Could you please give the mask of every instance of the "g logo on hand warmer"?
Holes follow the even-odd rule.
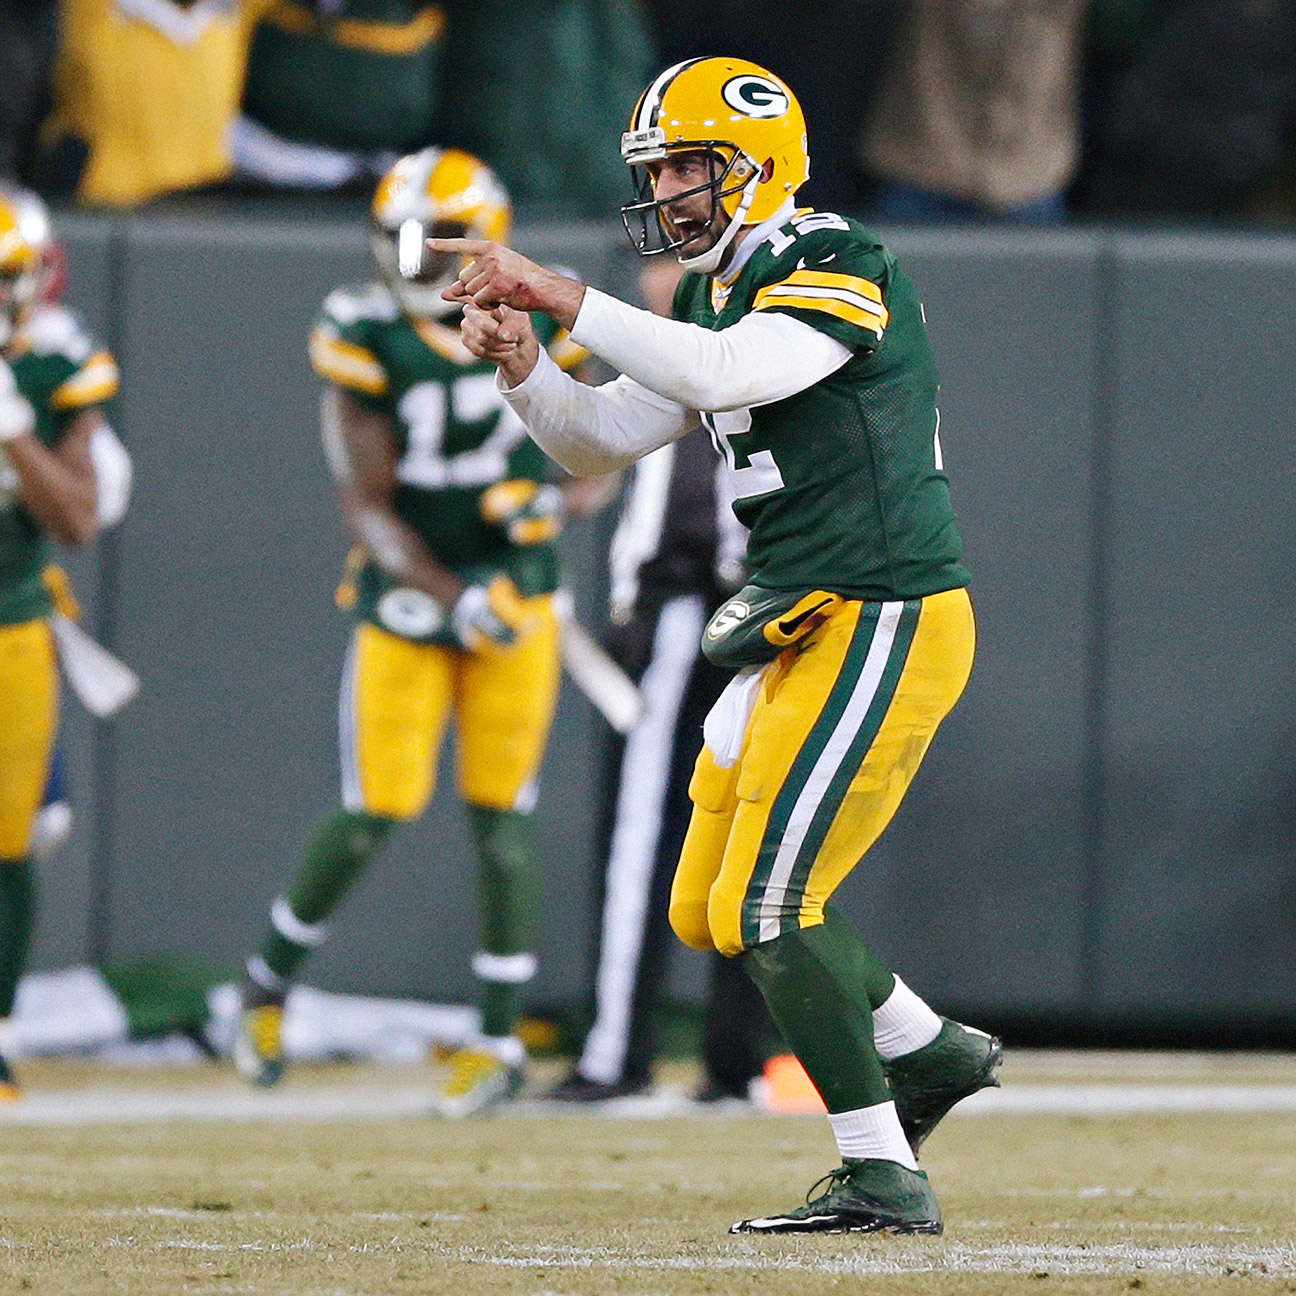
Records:
[[[440,603],[433,597],[420,590],[399,586],[385,593],[377,604],[376,610],[379,621],[392,632],[406,638],[420,639],[435,633],[444,623],[445,615]]]

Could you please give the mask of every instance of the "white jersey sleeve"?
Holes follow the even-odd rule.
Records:
[[[619,469],[685,433],[699,422],[693,409],[658,394],[625,376],[596,387],[575,381],[542,350],[536,366],[523,382],[511,389],[500,387],[507,401],[525,423],[533,439],[560,465],[576,475],[596,475]]]
[[[841,367],[854,354],[850,348],[804,321],[785,314],[755,311],[724,330],[712,331],[689,322],[663,318],[588,287],[570,335],[613,367],[658,394],[700,411],[723,411],[768,404],[806,389]]]

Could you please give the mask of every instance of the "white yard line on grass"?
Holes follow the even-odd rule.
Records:
[[[1005,1244],[978,1245],[954,1240],[905,1239],[901,1249],[854,1238],[839,1243],[853,1250],[825,1254],[822,1249],[798,1250],[793,1240],[772,1237],[738,1242],[718,1241],[715,1250],[697,1254],[651,1255],[607,1247],[545,1246],[492,1249],[404,1239],[385,1244],[346,1245],[311,1240],[223,1242],[181,1238],[149,1240],[129,1236],[112,1239],[107,1245],[124,1250],[188,1250],[215,1253],[344,1251],[351,1254],[374,1251],[407,1252],[418,1257],[496,1268],[526,1268],[615,1272],[656,1271],[730,1272],[775,1270],[850,1276],[929,1274],[1064,1276],[1231,1276],[1288,1280],[1296,1278],[1296,1246],[1195,1243],[1181,1246]]]
[[[1152,1084],[1082,1084],[1046,1085],[1013,1085],[1000,1089],[984,1090],[959,1104],[959,1115],[1030,1114],[1053,1115],[1121,1115],[1155,1113],[1227,1112],[1231,1113],[1296,1111],[1296,1085]]]
[[[905,1250],[882,1252],[862,1248],[858,1253],[833,1255],[800,1254],[786,1249],[786,1238],[732,1245],[717,1255],[664,1257],[620,1255],[607,1249],[537,1248],[503,1254],[468,1248],[445,1248],[445,1258],[489,1266],[597,1269],[697,1270],[795,1270],[846,1275],[893,1275],[921,1273],[1064,1275],[1243,1275],[1284,1279],[1296,1277],[1296,1247],[1195,1244],[1181,1247],[1028,1245],[1017,1244],[978,1246],[957,1242],[915,1242],[905,1238]]]
[[[431,1110],[432,1087],[358,1082],[354,1085],[265,1091],[229,1087],[28,1091],[17,1101],[0,1105],[0,1126],[106,1125],[176,1121],[231,1122],[312,1122],[373,1120],[426,1116]],[[959,1104],[957,1116],[1034,1115],[1114,1116],[1155,1113],[1259,1113],[1296,1111],[1296,1085],[1019,1085],[979,1093]],[[712,1118],[757,1114],[750,1106],[716,1110],[692,1102],[684,1090],[662,1090],[652,1096],[577,1107],[524,1099],[501,1110],[502,1116],[649,1119],[684,1116]]]
[[[313,1122],[387,1119],[427,1114],[432,1102],[430,1087],[357,1086],[298,1089],[287,1088],[269,1092],[240,1088],[146,1089],[91,1089],[42,1092],[25,1091],[19,1100],[0,1106],[0,1125],[54,1126],[69,1125],[106,1125],[176,1121],[233,1122],[261,1121],[284,1122]]]

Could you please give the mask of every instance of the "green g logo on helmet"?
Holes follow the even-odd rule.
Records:
[[[780,117],[789,110],[789,96],[782,88],[767,78],[754,75],[745,75],[729,80],[722,88],[723,101],[736,111],[748,117],[763,119]]]
[[[809,159],[804,115],[791,88],[776,74],[746,59],[714,57],[685,60],[661,71],[640,96],[621,141],[621,155],[631,168],[637,198],[622,206],[622,218],[634,246],[643,256],[673,250],[687,269],[709,274],[716,268],[732,233],[712,243],[708,252],[689,258],[685,239],[679,238],[662,219],[662,204],[656,200],[649,168],[674,152],[700,152],[715,160],[718,168],[712,178],[713,224],[722,208],[728,219],[728,231],[759,224],[778,212],[809,177]]]

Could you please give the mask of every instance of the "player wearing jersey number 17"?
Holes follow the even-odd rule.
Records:
[[[686,944],[736,957],[759,987],[776,1022],[823,1097],[841,1158],[822,1193],[783,1213],[738,1221],[734,1231],[779,1233],[833,1231],[941,1232],[941,1210],[916,1157],[925,1137],[956,1101],[996,1081],[1002,1048],[991,1037],[942,1018],[880,962],[829,899],[892,818],[939,725],[961,694],[973,663],[974,627],[962,552],[937,433],[937,375],[916,290],[903,268],[871,232],[846,217],[796,208],[794,197],[809,171],[804,119],[792,91],[773,73],[741,60],[708,57],[664,69],[642,95],[620,146],[638,179],[638,196],[622,213],[641,254],[674,253],[686,270],[666,321],[541,267],[490,241],[432,241],[434,249],[472,257],[445,295],[465,305],[464,343],[498,365],[501,388],[538,443],[573,472],[610,471],[704,423],[729,465],[737,518],[747,526],[749,584],[715,614],[703,635],[704,652],[737,673],[707,719],[689,791],[694,808],[672,888],[671,925]],[[577,387],[545,358],[526,311],[542,311],[623,375],[595,389]]]
[[[479,984],[480,1029],[457,1050],[436,1107],[453,1117],[482,1111],[510,1097],[522,1083],[524,1049],[515,1029],[524,985],[535,973],[536,884],[530,827],[538,776],[559,685],[559,623],[553,602],[560,574],[555,541],[563,522],[564,494],[545,480],[550,466],[496,388],[492,371],[460,341],[459,308],[440,296],[462,260],[427,251],[426,238],[436,232],[506,238],[510,219],[508,199],[492,171],[461,151],[430,148],[400,160],[379,185],[373,203],[372,244],[381,279],[332,292],[310,336],[311,363],[323,381],[322,432],[343,515],[358,545],[340,595],[354,622],[340,698],[341,800],[317,825],[289,887],[273,902],[261,945],[248,961],[234,1055],[241,1072],[260,1086],[278,1082],[284,1070],[284,1005],[290,985],[328,930],[328,920],[396,825],[417,818],[429,804],[446,724],[455,723],[458,790],[466,806],[478,860],[482,923],[472,967]],[[570,367],[587,355],[547,319],[537,322],[555,363]]]

